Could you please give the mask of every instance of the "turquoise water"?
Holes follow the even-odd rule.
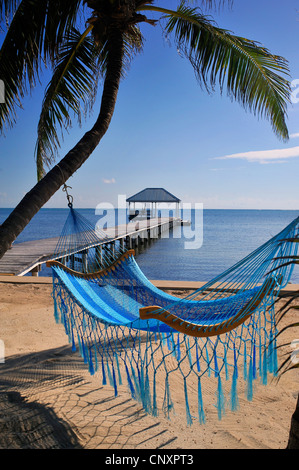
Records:
[[[289,223],[298,216],[298,211],[262,210],[213,210],[205,209],[203,213],[193,210],[182,214],[182,218],[191,220],[191,226],[176,227],[168,236],[153,241],[148,248],[135,255],[140,267],[149,279],[181,280],[192,281],[208,281],[241,259],[284,228]],[[37,239],[58,236],[59,237],[68,213],[68,209],[41,209],[17,239],[15,243]],[[79,212],[93,224],[97,223],[101,226],[113,226],[126,220],[126,215],[124,211],[105,211],[102,215],[96,214],[94,209],[79,209]],[[0,223],[2,223],[11,211],[10,209],[0,209]],[[299,283],[299,269],[295,268],[291,282]],[[160,215],[164,216],[169,213],[162,210]],[[41,275],[48,275],[48,271],[44,269]]]

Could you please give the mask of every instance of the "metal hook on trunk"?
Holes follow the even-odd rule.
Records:
[[[68,193],[68,188],[72,189],[73,188],[69,186],[64,183],[62,190],[63,191],[67,194],[66,195],[68,202],[68,207],[71,208],[73,207],[73,196]]]

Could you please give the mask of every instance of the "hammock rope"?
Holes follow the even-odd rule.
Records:
[[[52,260],[47,264],[52,267],[54,308],[55,320],[62,323],[74,350],[78,348],[91,373],[100,375],[103,384],[110,383],[116,396],[126,383],[131,396],[140,402],[145,411],[157,416],[160,409],[170,418],[176,407],[171,395],[172,388],[182,387],[181,399],[185,401],[187,423],[191,424],[196,416],[200,423],[205,422],[207,410],[211,404],[215,406],[220,420],[228,408],[234,411],[238,408],[240,387],[249,401],[253,399],[254,382],[259,378],[262,384],[267,384],[269,373],[275,376],[278,368],[275,338],[277,332],[274,305],[280,290],[289,282],[294,265],[287,262],[297,255],[299,231],[299,217],[278,234],[239,262],[189,295],[183,298],[173,296],[158,289],[144,275],[135,260],[133,250],[126,250],[119,240],[108,239],[104,231],[97,230],[70,205],[70,211]],[[210,403],[207,392],[214,385],[216,397],[215,402]]]

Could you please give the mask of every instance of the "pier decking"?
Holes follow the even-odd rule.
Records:
[[[29,273],[37,276],[42,264],[53,257],[59,237],[50,238],[13,244],[0,261],[0,275],[10,275],[23,276]],[[158,238],[162,233],[172,229],[173,225],[181,225],[181,219],[177,218],[170,218],[154,218],[147,220],[141,220],[135,221],[115,227],[105,229],[107,240],[100,241],[99,245],[103,245],[107,243],[114,243],[117,241],[129,248],[134,248],[138,247],[139,243],[146,243],[147,240]]]

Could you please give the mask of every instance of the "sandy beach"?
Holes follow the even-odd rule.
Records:
[[[177,403],[176,414],[170,421],[162,415],[157,417],[148,416],[138,403],[133,400],[125,387],[119,390],[118,396],[114,397],[113,388],[108,385],[102,386],[98,376],[91,377],[78,353],[72,353],[62,326],[56,324],[53,316],[52,287],[50,282],[41,280],[28,282],[3,282],[0,277],[0,337],[5,347],[5,362],[0,364],[0,449],[20,449],[24,448],[41,449],[75,448],[82,449],[284,449],[287,445],[292,414],[295,409],[298,392],[299,370],[294,370],[283,375],[279,381],[272,381],[266,386],[257,383],[252,403],[240,396],[240,406],[237,412],[228,412],[219,422],[216,409],[209,412],[206,423],[202,425],[196,422],[189,428],[186,423],[184,406],[180,396],[173,396]],[[298,329],[286,331],[280,338],[281,345],[299,337]],[[294,323],[296,310],[290,310],[283,324]],[[279,301],[278,308],[286,302],[289,298],[284,298]],[[282,355],[290,350],[286,346],[280,349]],[[180,390],[172,392],[179,394]]]

